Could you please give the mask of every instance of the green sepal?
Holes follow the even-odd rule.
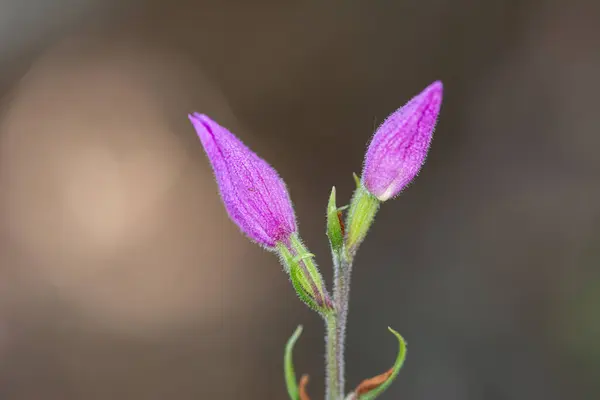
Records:
[[[346,247],[351,258],[355,254],[359,246],[367,235],[369,229],[374,221],[374,218],[379,208],[380,201],[374,196],[359,182],[359,185],[355,191],[348,212],[346,227],[347,231],[346,238]]]
[[[327,207],[327,233],[332,251],[335,253],[339,253],[343,246],[344,238],[344,226],[342,220],[341,211],[336,204],[336,191],[335,186],[332,188]]]
[[[300,300],[304,302],[308,307],[318,312],[324,312],[323,307],[320,307],[312,296],[313,291],[311,287],[304,278],[303,272],[297,264],[292,264],[290,270],[290,278],[293,286]]]
[[[388,329],[397,339],[399,343],[399,351],[392,369],[386,373],[387,377],[383,382],[377,385],[367,392],[363,393],[357,393],[357,400],[372,400],[376,398],[389,387],[397,376],[404,363],[406,356],[406,343],[400,334],[388,326]],[[359,385],[356,392],[360,389],[361,385]]]
[[[287,390],[291,400],[299,400],[298,387],[294,368],[292,355],[294,346],[302,332],[303,328],[302,325],[299,325],[294,332],[287,342],[285,347],[284,360],[284,373]]]
[[[327,313],[332,311],[333,306],[321,275],[316,265],[313,260],[314,256],[303,244],[301,240],[295,235],[292,235],[287,244],[281,243],[277,243],[277,249],[279,253],[286,272],[288,272],[293,286],[300,299],[312,309],[320,313]]]
[[[359,188],[361,185],[361,180],[359,176],[355,173],[353,173],[353,178],[355,182],[356,186],[356,188]]]

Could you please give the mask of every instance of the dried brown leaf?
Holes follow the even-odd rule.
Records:
[[[301,378],[299,384],[299,399],[302,400],[310,400],[310,399],[306,391],[306,388],[309,381],[309,376],[305,373]]]
[[[392,374],[394,369],[392,368],[386,372],[369,379],[362,381],[355,390],[356,395],[359,396],[367,393],[375,389],[386,381]]]

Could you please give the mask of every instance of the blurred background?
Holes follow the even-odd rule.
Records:
[[[207,113],[236,133],[280,172],[289,186],[304,237],[331,283],[331,268],[324,228],[325,204],[332,184],[337,186],[339,203],[349,198],[370,135],[384,118],[436,78],[445,83],[444,105],[427,164],[414,184],[397,199],[386,204],[357,258],[353,280],[347,356],[347,389],[390,368],[398,347],[386,326],[397,328],[409,342],[408,360],[397,381],[382,398],[411,400],[598,399],[600,395],[600,121],[597,108],[600,89],[600,3],[592,0],[451,1],[443,0],[364,1],[36,0],[0,0],[0,400],[287,399],[281,367],[284,343],[299,323],[306,327],[295,352],[297,372],[311,374],[309,392],[315,400],[323,397],[323,328],[319,318],[298,301],[276,258],[247,241],[227,218],[200,143],[185,115],[193,110]]]

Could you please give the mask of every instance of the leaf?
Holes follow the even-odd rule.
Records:
[[[299,400],[298,388],[293,363],[292,355],[295,344],[301,334],[303,329],[302,325],[299,325],[288,341],[285,348],[284,361],[284,372],[287,389],[291,400]]]
[[[406,358],[406,343],[399,333],[388,327],[388,330],[395,335],[399,343],[399,349],[397,357],[393,367],[391,369],[384,373],[369,379],[367,379],[360,383],[354,392],[355,396],[358,400],[372,400],[376,398],[389,387],[398,374]]]
[[[300,381],[299,396],[299,400],[310,400],[310,399],[306,391],[306,388],[309,381],[309,376],[306,374],[304,374],[301,379]]]
[[[393,368],[390,368],[389,370],[382,374],[376,376],[372,378],[365,380],[359,384],[355,391],[358,396],[360,396],[374,390],[386,381],[391,376],[393,372]]]

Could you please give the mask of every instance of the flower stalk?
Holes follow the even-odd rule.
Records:
[[[380,202],[359,183],[350,204],[346,224],[341,223],[341,211],[335,205],[335,187],[332,191],[328,206],[328,236],[330,240],[334,269],[334,283],[333,298],[336,313],[326,319],[327,333],[327,392],[326,399],[337,400],[343,398],[345,383],[345,342],[350,296],[350,282],[354,256],[373,222],[378,209]],[[344,240],[339,240],[340,235]]]
[[[332,313],[325,317],[326,333],[326,400],[339,400],[343,394],[343,387],[344,383],[343,374],[343,358],[340,360],[340,345],[338,331],[338,323],[337,313]]]
[[[338,262],[339,267],[338,272],[334,278],[334,301],[336,312],[331,321],[328,321],[329,328],[327,332],[327,350],[331,357],[328,357],[328,370],[335,370],[336,381],[335,385],[329,384],[329,386],[333,388],[327,391],[331,393],[329,399],[342,399],[345,388],[345,357],[344,357],[346,329],[349,305],[350,284],[350,279],[352,264],[343,256]]]

